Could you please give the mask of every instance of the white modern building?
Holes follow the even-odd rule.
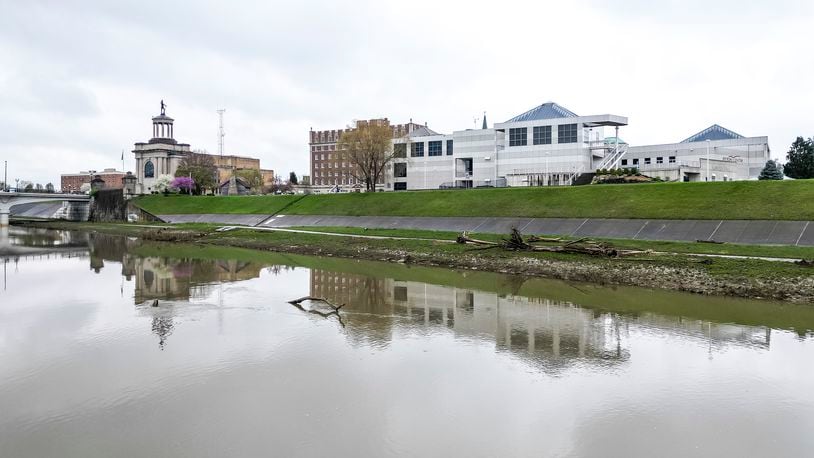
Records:
[[[672,181],[724,181],[756,179],[771,156],[767,137],[746,137],[715,124],[678,143],[641,146],[631,146],[619,161],[618,167],[635,167],[648,176],[659,177]]]
[[[450,135],[443,135],[426,128],[415,130],[405,137],[394,140],[395,159],[390,180],[386,185],[387,189],[402,190],[452,188],[558,185],[576,184],[582,175],[607,166],[622,154],[625,145],[605,142],[605,128],[612,127],[618,138],[618,128],[627,125],[627,118],[612,114],[579,116],[555,103],[549,101],[492,128],[488,128],[485,119],[483,129],[471,129],[454,132]]]
[[[547,102],[488,129],[485,119],[482,129],[469,129],[442,135],[424,126],[393,140],[395,157],[384,186],[388,190],[414,190],[448,188],[567,185],[589,183],[597,169],[638,168],[642,173],[674,181],[735,180],[756,179],[769,156],[768,137],[745,137],[715,125],[679,143],[632,147],[620,139],[619,128],[628,125],[627,117],[610,114],[581,116],[553,102]]]

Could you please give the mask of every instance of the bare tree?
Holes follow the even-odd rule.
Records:
[[[358,123],[354,129],[343,133],[338,143],[339,152],[342,159],[348,161],[352,168],[351,175],[358,180],[364,182],[366,192],[375,192],[377,184],[382,177],[386,167],[393,160],[393,150],[391,140],[393,136],[392,128],[387,122],[380,123]]]
[[[203,153],[196,152],[186,155],[180,162],[175,174],[176,177],[187,176],[191,177],[194,181],[195,185],[193,192],[196,194],[202,194],[208,189],[213,189],[218,185],[217,180],[217,168],[211,155]]]

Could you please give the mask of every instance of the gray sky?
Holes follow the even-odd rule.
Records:
[[[746,136],[769,135],[774,157],[782,157],[796,135],[813,136],[814,2],[807,0],[742,1],[728,0],[682,1],[612,0],[451,2],[415,0],[409,2],[359,1],[158,1],[0,0],[0,160],[9,160],[9,177],[58,184],[61,173],[121,166],[120,155],[124,148],[127,169],[133,169],[132,143],[147,140],[162,97],[175,121],[175,139],[212,152],[217,152],[217,108],[226,108],[226,153],[259,157],[264,168],[308,174],[307,130],[341,128],[356,119],[387,116],[394,122],[418,121],[444,133],[475,126],[472,119],[485,111],[491,126],[550,99],[582,115],[611,113],[630,117],[620,136],[632,144],[676,142],[716,122]]]

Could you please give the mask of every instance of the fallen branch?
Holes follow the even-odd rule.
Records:
[[[506,250],[580,254],[586,254],[592,256],[610,257],[631,256],[651,253],[650,251],[634,250],[620,250],[606,243],[593,241],[585,237],[566,242],[561,245],[551,246],[532,245],[531,242],[562,242],[562,239],[543,238],[534,236],[524,239],[522,234],[514,227],[508,237],[499,242],[492,242],[470,238],[467,232],[463,232],[455,238],[457,243],[478,245],[484,247],[479,249],[502,248]]]
[[[526,241],[529,243],[534,243],[543,242],[554,243],[561,242],[564,240],[561,238],[551,238],[541,237],[533,235],[527,237]]]
[[[301,303],[306,301],[321,302],[327,304],[335,310],[328,314],[338,313],[341,308],[345,306],[345,304],[336,305],[324,298],[310,296],[306,296],[295,300],[289,301],[290,304],[297,306],[302,309],[305,310],[301,305]],[[312,313],[321,313],[316,311],[315,311]]]
[[[464,244],[469,243],[478,245],[499,246],[499,243],[481,240],[474,239],[469,236],[469,232],[465,231],[456,237],[456,242],[460,244]]]

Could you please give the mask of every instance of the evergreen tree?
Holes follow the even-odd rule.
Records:
[[[797,137],[787,154],[787,160],[784,166],[784,172],[786,176],[797,179],[801,179],[814,178],[814,138],[805,139],[802,137]]]
[[[291,170],[289,178],[289,183],[293,185],[297,185],[298,183],[298,178],[295,172]]]
[[[779,166],[772,159],[766,162],[765,166],[761,172],[758,179],[761,180],[782,180],[784,175]]]

